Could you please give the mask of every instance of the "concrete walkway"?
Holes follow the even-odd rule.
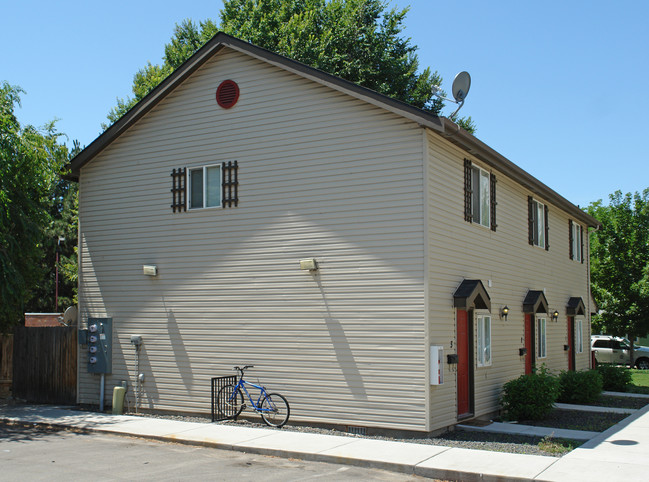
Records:
[[[208,424],[129,416],[121,416],[79,411],[71,408],[27,405],[0,407],[0,420],[19,423],[42,424],[190,444],[194,444],[261,454],[372,467],[435,478],[454,480],[501,480],[505,479],[562,481],[573,480],[605,481],[620,480],[646,480],[649,468],[649,405],[610,429],[596,436],[579,448],[561,458],[494,452],[411,443],[297,432],[260,428],[240,427],[235,424]]]
[[[590,412],[610,413],[625,414],[631,414],[637,412],[637,409],[633,409],[616,407],[599,406],[587,405],[571,404],[559,403],[555,403],[554,406],[555,408],[565,410],[574,410]]]

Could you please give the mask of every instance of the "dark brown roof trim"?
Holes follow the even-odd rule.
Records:
[[[361,86],[324,72],[223,33],[218,33],[164,80],[152,91],[132,108],[73,159],[67,167],[71,172],[64,177],[78,182],[81,168],[104,149],[132,125],[149,111],[210,58],[225,46],[247,54],[281,68],[353,96],[359,99],[393,112],[439,132],[443,130],[441,119],[436,115],[398,100],[393,99]]]
[[[476,158],[501,172],[525,187],[534,194],[562,209],[586,225],[593,227],[601,226],[600,222],[580,209],[569,201],[512,162],[490,147],[448,119],[442,118],[444,131],[441,135],[452,143],[466,151]]]

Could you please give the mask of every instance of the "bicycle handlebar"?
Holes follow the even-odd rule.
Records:
[[[245,370],[249,368],[254,368],[254,365],[246,365],[242,368],[238,366],[233,367],[233,369],[241,373],[242,378]]]

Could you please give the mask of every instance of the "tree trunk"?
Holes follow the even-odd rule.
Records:
[[[633,337],[629,337],[630,343],[630,347],[629,354],[630,358],[629,363],[629,368],[631,368],[632,369],[635,365],[634,348],[635,338]]]

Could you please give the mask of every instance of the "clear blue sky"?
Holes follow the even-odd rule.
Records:
[[[576,204],[584,206],[617,190],[633,192],[649,188],[649,157],[645,147],[649,133],[649,96],[646,85],[649,77],[649,1],[549,0],[542,2],[468,0],[464,1],[392,0],[392,5],[412,7],[405,21],[406,33],[417,47],[421,67],[429,66],[442,75],[447,93],[457,71],[468,70],[473,78],[471,90],[461,114],[472,116],[478,127],[477,137]],[[175,24],[188,17],[194,20],[217,19],[222,2],[205,0],[113,1],[109,2],[24,0],[11,2],[3,1],[0,7],[0,79],[24,88],[23,105],[17,113],[21,123],[41,126],[56,117],[60,131],[87,146],[101,131],[100,125],[118,97],[129,96],[134,73],[148,62],[159,63]],[[443,114],[452,113],[450,104]]]

